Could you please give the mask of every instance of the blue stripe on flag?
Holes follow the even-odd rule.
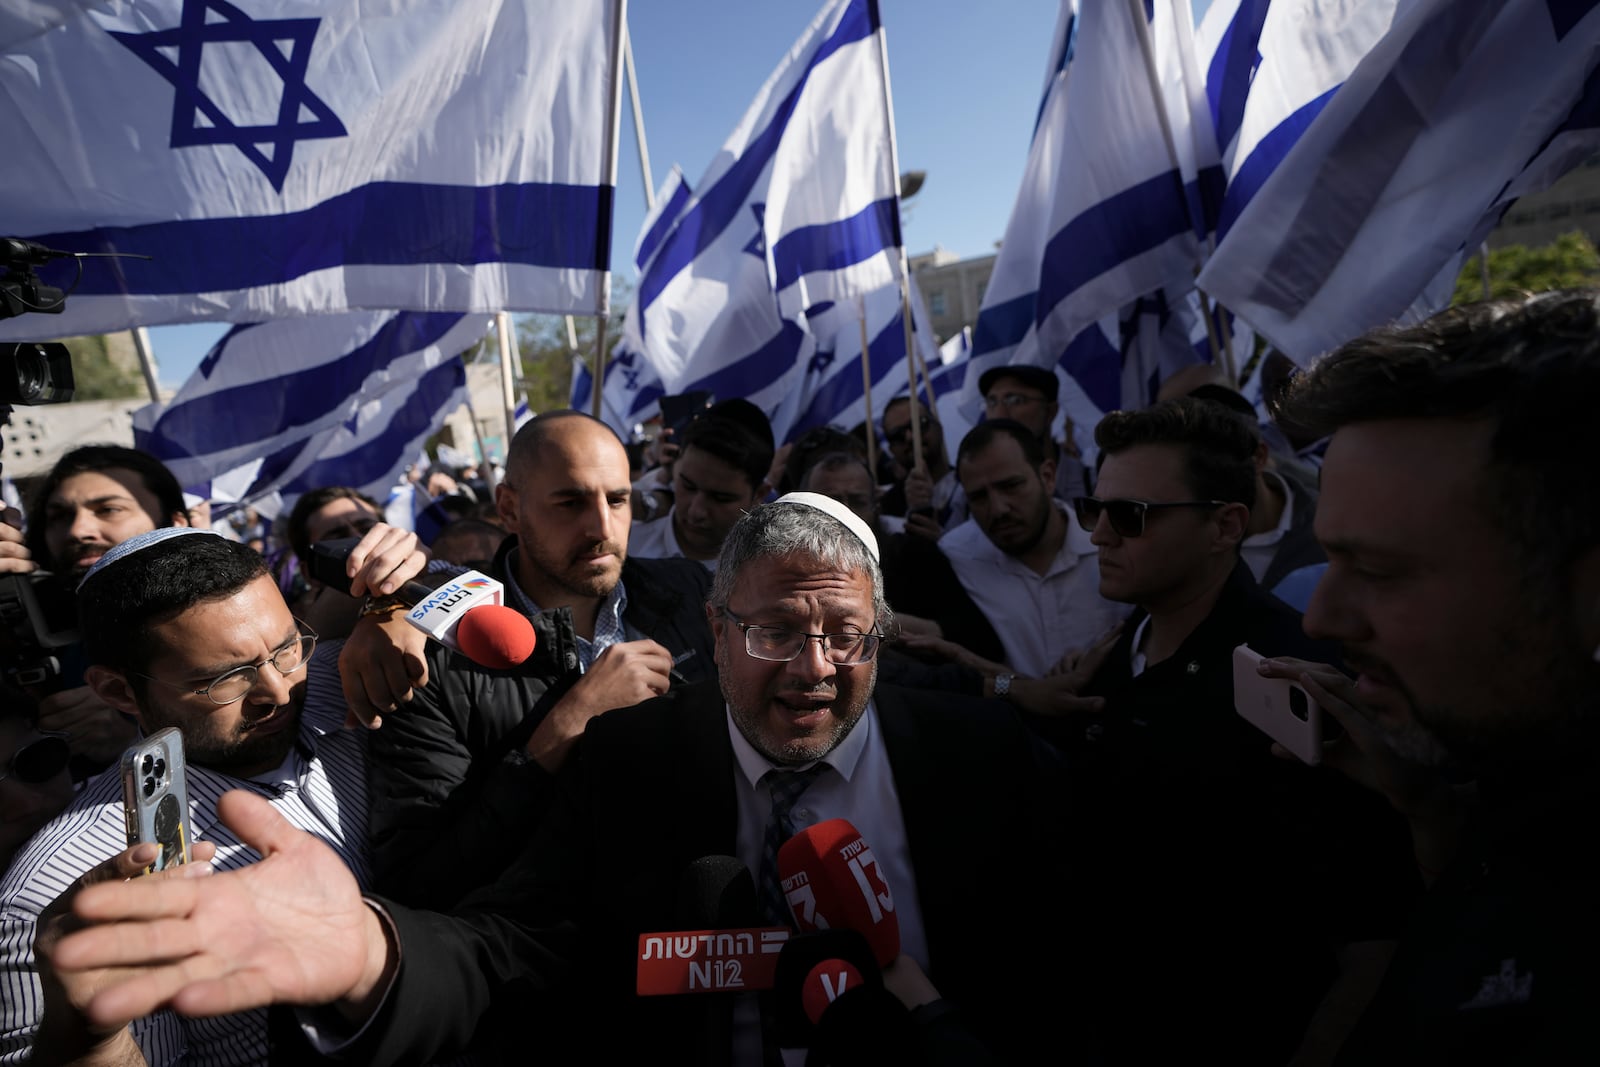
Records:
[[[1121,408],[1121,354],[1097,324],[1092,324],[1074,337],[1058,359],[1058,363],[1078,384],[1093,403],[1102,411],[1108,412]]]
[[[719,236],[742,213],[751,192],[777,148],[811,72],[828,57],[841,48],[870,36],[875,31],[876,7],[853,2],[774,113],[773,120],[694,206],[686,211],[639,284],[637,296],[641,312],[648,309],[669,282]]]
[[[1216,237],[1218,244],[1225,237],[1244,209],[1299,140],[1311,123],[1338,90],[1336,86],[1305,105],[1286,118],[1264,136],[1242,165],[1238,166],[1225,194],[1216,227]]]
[[[1259,40],[1271,0],[1240,0],[1239,6],[1219,42],[1206,76],[1207,93],[1219,148],[1225,149],[1233,140],[1241,126],[1254,74],[1260,62]]]
[[[773,246],[772,252],[777,288],[782,289],[809,273],[837,269],[865,261],[887,248],[900,245],[898,212],[893,197],[877,201],[848,219],[798,228],[785,233]]]
[[[1038,295],[1035,290],[1002,303],[983,308],[975,325],[972,343],[972,354],[976,356],[1019,344],[1033,324]]]
[[[419,378],[415,389],[395,412],[381,435],[365,441],[353,452],[318,459],[280,491],[287,497],[330,485],[366,485],[381,477],[410,451],[411,444],[428,433],[444,413],[442,409],[455,391],[465,387],[465,366],[460,358],[446,360]]]
[[[1123,263],[1191,229],[1179,171],[1173,170],[1142,182],[1102,200],[1067,223],[1049,240],[1043,257],[1035,319],[1041,324],[1053,309],[1082,286]]]
[[[636,253],[635,262],[636,267],[641,268],[647,263],[654,252],[678,220],[678,216],[690,197],[690,190],[686,182],[679,182],[674,188],[672,196],[659,213],[654,224],[641,240]]]
[[[345,265],[407,265],[417,263],[517,263],[540,267],[594,270],[608,269],[612,188],[536,183],[479,187],[380,182],[365,185],[298,212],[269,216],[197,219],[32,236],[32,240],[63,251],[114,251],[151,254],[156,260],[87,260],[77,294],[178,294],[249,288],[287,282],[315,271]],[[63,261],[42,268],[47,281],[67,287],[77,267]],[[252,255],[239,256],[238,248],[252,249]]]
[[[266,441],[287,430],[312,423],[345,404],[373,372],[383,369],[396,359],[421,350],[438,341],[464,317],[457,313],[401,313],[386,322],[367,343],[332,361],[310,366],[270,382],[253,382],[217,391],[163,411],[150,435],[136,433],[136,446],[164,459],[203,455],[253,440]],[[243,330],[235,328],[205,358],[214,367],[222,349]]]
[[[795,421],[790,431],[791,437],[815,426],[825,425],[864,396],[859,354],[835,373],[815,392],[808,407]],[[874,370],[873,385],[879,385],[900,365],[899,357],[904,351],[903,315],[899,314],[869,343],[868,366]]]
[[[680,391],[708,390],[719,399],[748,396],[771,384],[792,368],[804,343],[805,333],[796,323],[784,320],[781,331],[756,351],[731,363],[718,368],[715,372],[688,384]]]
[[[1069,16],[1068,27],[1064,35],[1064,46],[1053,65],[1046,83],[1046,88],[1041,97],[1035,120],[1033,135],[1036,137],[1039,124],[1042,119],[1057,77],[1073,59],[1078,26],[1076,12]]]

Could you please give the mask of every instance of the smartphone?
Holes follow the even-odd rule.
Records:
[[[1323,712],[1304,688],[1288,679],[1262,677],[1256,668],[1264,657],[1243,643],[1233,650],[1234,699],[1237,713],[1308,765],[1318,765],[1322,760]]]
[[[154,862],[146,868],[146,874],[189,862],[188,806],[183,741],[179,729],[169,727],[139,741],[125,751],[120,761],[128,845],[151,842],[158,846],[159,852]]]
[[[713,402],[713,393],[703,390],[697,390],[686,393],[660,397],[659,405],[663,426],[674,431],[674,439],[680,443],[684,433],[695,418],[711,406]]]

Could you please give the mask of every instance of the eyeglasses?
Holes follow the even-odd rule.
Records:
[[[17,749],[0,775],[0,782],[13,777],[26,784],[43,784],[63,772],[67,767],[71,752],[66,733],[40,731],[40,738]]]
[[[891,431],[885,431],[885,439],[892,444],[902,444],[910,439],[912,432],[911,422],[908,420],[906,424]],[[924,436],[930,435],[934,424],[930,417],[924,415],[919,418],[919,428]]]
[[[994,394],[984,398],[985,410],[992,411],[1003,408],[1008,410],[1034,403],[1040,403],[1045,401],[1045,397],[1041,395],[1009,393],[1005,394]]]
[[[1121,537],[1136,538],[1144,534],[1147,512],[1154,510],[1189,507],[1210,508],[1223,506],[1228,502],[1217,500],[1196,500],[1165,502],[1149,502],[1126,499],[1101,500],[1093,497],[1077,497],[1073,502],[1077,520],[1081,528],[1092,533],[1102,512],[1106,514],[1114,531]]]
[[[725,607],[722,613],[744,632],[747,653],[753,658],[771,662],[789,662],[801,655],[810,640],[816,640],[821,644],[825,659],[838,666],[853,666],[873,659],[882,635],[875,633],[853,633],[813,634],[776,627],[744,623]]]
[[[296,620],[301,633],[258,664],[237,667],[219,676],[204,688],[192,689],[187,685],[171,682],[138,672],[131,672],[151,681],[194,695],[205,695],[215,704],[221,706],[240,700],[252,690],[257,682],[260,670],[270,663],[282,676],[289,676],[305,666],[314,651],[318,636]]]

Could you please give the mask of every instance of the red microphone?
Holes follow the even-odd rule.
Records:
[[[801,990],[802,1006],[807,1016],[813,1025],[819,1024],[828,1007],[847,992],[856,990],[865,984],[865,978],[857,968],[844,959],[832,958],[818,962],[805,977]]]
[[[523,662],[532,655],[536,642],[536,634],[527,618],[513,608],[496,604],[483,604],[469,610],[462,615],[454,631],[454,636],[461,652],[476,663],[496,669],[507,669]]]
[[[870,848],[848,819],[830,819],[798,833],[780,847],[777,860],[782,888],[799,932],[834,929],[854,930],[865,937],[879,966],[886,966],[900,955],[900,933],[890,888]]]

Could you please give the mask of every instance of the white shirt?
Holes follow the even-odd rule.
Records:
[[[800,796],[790,814],[797,832],[832,818],[847,818],[871,849],[891,894],[900,930],[902,953],[916,960],[925,972],[930,970],[925,933],[907,835],[892,772],[873,703],[869,703],[859,720],[838,746],[821,759],[834,770],[821,774]],[[738,769],[735,779],[738,811],[736,855],[759,879],[766,824],[771,809],[771,796],[761,777],[777,767],[750,744],[728,713],[727,725]],[[753,997],[747,997],[735,1010],[734,1062],[761,1063],[761,1043],[758,1011]],[[809,765],[776,768],[798,771]]]
[[[993,625],[1005,651],[1007,665],[1022,675],[1041,678],[1068,650],[1087,647],[1133,610],[1130,606],[1105,600],[1100,594],[1096,545],[1069,515],[1062,546],[1043,576],[996,546],[975,522],[969,519],[938,542],[968,594]]]
[[[217,819],[216,802],[228,789],[243,788],[262,796],[291,824],[316,836],[340,854],[364,890],[369,886],[364,730],[343,730],[345,707],[337,669],[339,642],[320,644],[308,666],[307,694],[295,748],[280,768],[248,781],[189,764],[187,774],[191,836],[217,844],[213,867],[218,873],[256,862],[257,854]],[[26,1056],[42,1015],[43,999],[32,954],[37,916],[83,872],[127,847],[119,768],[113,767],[90,780],[68,808],[38,832],[19,853],[0,884],[0,1063],[21,1062]],[[201,1065],[267,1064],[268,1056],[266,1009],[211,1018],[185,1019],[165,1010],[132,1022],[131,1034],[151,1067],[180,1062]]]
[[[631,557],[645,559],[687,558],[673,530],[673,512],[670,508],[663,516],[646,521],[636,521],[632,523],[629,536],[628,553]],[[718,559],[713,559],[697,561],[709,571],[715,573]]]
[[[1272,481],[1284,494],[1284,506],[1278,523],[1274,528],[1245,538],[1241,544],[1241,555],[1259,583],[1278,551],[1279,544],[1290,528],[1294,519],[1295,499],[1294,490],[1288,481],[1271,471],[1265,471],[1263,477]]]

